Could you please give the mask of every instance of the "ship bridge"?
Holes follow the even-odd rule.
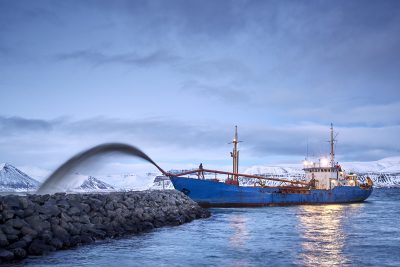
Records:
[[[329,143],[330,143],[330,160],[326,157],[321,158],[316,162],[310,161],[306,158],[303,163],[303,169],[305,172],[305,177],[308,182],[313,185],[317,189],[331,189],[337,186],[354,186],[358,185],[357,175],[351,174],[347,174],[335,160],[334,147],[335,142],[336,144],[336,136],[334,136],[333,126],[331,123],[331,131]]]

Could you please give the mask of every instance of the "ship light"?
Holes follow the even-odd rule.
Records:
[[[321,158],[320,163],[321,166],[324,167],[328,167],[328,164],[329,162],[327,158]]]

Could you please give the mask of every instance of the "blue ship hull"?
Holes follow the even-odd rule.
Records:
[[[197,179],[172,176],[170,178],[176,190],[182,191],[192,199],[201,205],[207,207],[228,207],[263,206],[286,205],[311,204],[324,204],[361,202],[368,198],[372,192],[372,187],[368,188],[362,188],[358,186],[337,186],[330,190],[318,189],[303,190],[303,192],[289,192],[282,187],[247,187],[228,184],[211,180]]]

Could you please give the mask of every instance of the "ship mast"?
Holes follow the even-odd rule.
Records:
[[[233,151],[231,152],[231,156],[233,159],[233,175],[234,173],[233,179],[236,181],[238,181],[238,175],[237,175],[239,171],[239,158],[238,143],[242,141],[237,140],[239,139],[238,138],[237,126],[235,126],[235,133],[233,141],[230,143],[233,144]]]
[[[331,167],[333,168],[335,164],[335,160],[334,156],[335,158],[334,149],[334,144],[336,141],[334,135],[333,125],[331,122],[330,142],[330,155]]]

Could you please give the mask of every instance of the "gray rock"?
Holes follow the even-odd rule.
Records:
[[[148,222],[144,222],[142,226],[144,230],[150,230],[154,228],[154,225],[152,223]]]
[[[96,239],[121,236],[126,234],[149,230],[166,225],[178,225],[198,218],[209,217],[209,212],[201,208],[181,192],[172,191],[156,191],[134,192],[102,194],[68,194],[16,196],[7,197],[7,203],[3,202],[4,197],[0,197],[0,247],[6,247],[8,252],[13,254],[15,258],[24,258],[27,254],[40,255],[49,251],[92,242]]]
[[[138,207],[138,208],[135,209],[134,212],[135,213],[138,215],[142,215],[144,212],[143,208]]]
[[[104,206],[104,202],[98,199],[93,197],[94,198],[90,198],[90,204],[91,210],[95,210],[97,211],[100,207]]]
[[[20,241],[15,242],[8,246],[10,247],[7,248],[11,249],[18,248],[25,248],[27,246],[27,242],[23,240],[18,240]]]
[[[32,205],[32,203],[28,198],[24,197],[20,197],[19,200],[20,206],[22,209],[26,209],[29,205]]]
[[[62,227],[69,232],[70,235],[75,235],[80,234],[80,228],[75,227],[74,224],[70,223],[62,223],[61,226]]]
[[[90,212],[90,205],[83,203],[81,203],[81,209],[85,214],[86,212],[86,214]]]
[[[101,216],[94,216],[96,217],[92,217],[91,222],[95,224],[100,224],[104,221],[103,220]]]
[[[31,215],[33,216],[26,217],[25,220],[35,231],[40,232],[50,228],[50,223],[38,215]]]
[[[43,205],[45,202],[49,200],[50,196],[50,195],[46,194],[48,195],[34,195],[30,196],[30,200],[34,203],[39,205]]]
[[[6,237],[7,235],[7,239],[9,242],[10,243],[17,241],[19,239],[18,236],[19,235],[13,234],[7,234]]]
[[[19,233],[18,230],[17,230],[11,226],[7,224],[3,224],[2,226],[1,224],[1,229],[4,234],[9,235],[17,235]]]
[[[95,224],[90,223],[88,224],[81,224],[81,234],[86,233],[91,229],[94,229],[95,228]]]
[[[16,248],[11,250],[13,253],[15,258],[18,259],[22,259],[26,257],[27,255],[26,250],[22,248]]]
[[[8,261],[14,259],[14,253],[8,250],[2,249],[0,249],[0,260],[4,260]]]
[[[21,233],[25,235],[29,235],[34,236],[36,237],[37,233],[38,232],[28,226],[23,226],[21,229]]]
[[[76,222],[74,223],[79,222],[80,222],[80,216],[78,215],[73,215],[75,216],[71,216],[72,220],[72,222]]]
[[[39,201],[41,205],[48,201],[50,198],[51,197],[50,194],[46,194],[44,195],[40,195],[40,199]]]
[[[38,234],[38,237],[42,240],[46,242],[50,242],[50,241],[53,237],[53,235],[51,231],[50,230],[46,230]]]
[[[62,221],[67,222],[71,222],[72,220],[72,219],[67,213],[63,212],[62,212],[60,217]]]
[[[34,206],[31,206],[27,207],[27,208],[23,210],[24,214],[23,217],[28,217],[34,214],[36,210],[35,210]]]
[[[8,245],[9,243],[7,238],[5,234],[1,232],[0,235],[0,247],[4,247]]]
[[[24,235],[21,240],[23,240],[27,243],[30,244],[28,243],[32,242],[32,240],[38,235],[32,236],[34,235]]]
[[[6,222],[6,226],[7,225],[17,229],[21,229],[24,226],[28,226],[28,225],[24,220],[17,217],[18,218],[11,219]]]
[[[58,202],[60,200],[65,200],[67,194],[64,192],[58,192],[60,193],[56,193],[52,195],[51,194],[51,199],[55,201],[56,202]]]
[[[94,242],[94,239],[90,236],[86,234],[85,234],[81,236],[81,243],[85,244],[89,244]]]
[[[8,195],[3,197],[3,204],[4,206],[9,208],[10,209],[19,209],[20,207],[20,199],[21,197],[14,195]]]
[[[56,216],[60,214],[60,209],[55,205],[45,204],[47,205],[40,206],[37,208],[37,212],[38,210],[39,214],[42,214],[52,216]]]
[[[126,209],[127,207],[122,203],[114,203],[114,208],[117,209]]]
[[[81,236],[77,235],[74,236],[73,236],[70,238],[70,242],[71,246],[76,246],[80,244],[81,242]]]
[[[57,201],[57,206],[60,208],[65,209],[69,209],[70,207],[70,203],[68,203],[68,201],[64,199],[59,199],[61,200]]]
[[[25,217],[24,214],[25,214],[23,209],[17,209],[19,210],[15,210],[15,217],[24,218]]]
[[[53,225],[59,225],[60,223],[60,218],[56,217],[52,217],[48,220],[50,220],[50,224]]]
[[[111,219],[116,218],[114,217],[118,216],[118,213],[114,210],[107,210],[107,215],[105,215]]]
[[[46,244],[45,241],[39,239],[35,239],[30,245],[28,249],[29,254],[34,255],[42,255],[50,251],[54,250],[54,248]]]
[[[88,215],[84,214],[79,217],[79,222],[86,224],[89,224],[90,223],[90,219]]]
[[[69,240],[64,241],[64,242],[57,238],[54,238],[50,240],[49,243],[51,246],[57,249],[59,249],[63,248],[64,245],[64,243],[67,248],[69,245]]]
[[[115,210],[114,209],[114,205],[111,201],[109,204],[108,202],[105,206],[105,209],[109,211]]]
[[[15,211],[13,210],[4,210],[2,213],[2,218],[3,216],[5,220],[7,220],[13,218],[15,214]]]
[[[53,235],[57,238],[61,240],[63,242],[65,242],[70,239],[70,234],[63,228],[57,225],[54,225],[52,228]]]
[[[72,225],[71,234],[74,235],[79,235],[81,232],[81,224],[79,223],[71,223]]]
[[[75,215],[79,215],[81,212],[81,210],[75,206],[73,206],[68,210],[67,214],[68,212],[68,215],[72,216]]]
[[[94,237],[98,238],[103,239],[105,238],[107,233],[105,231],[98,229],[97,229],[91,228],[93,229],[88,229],[88,232],[92,234]]]

